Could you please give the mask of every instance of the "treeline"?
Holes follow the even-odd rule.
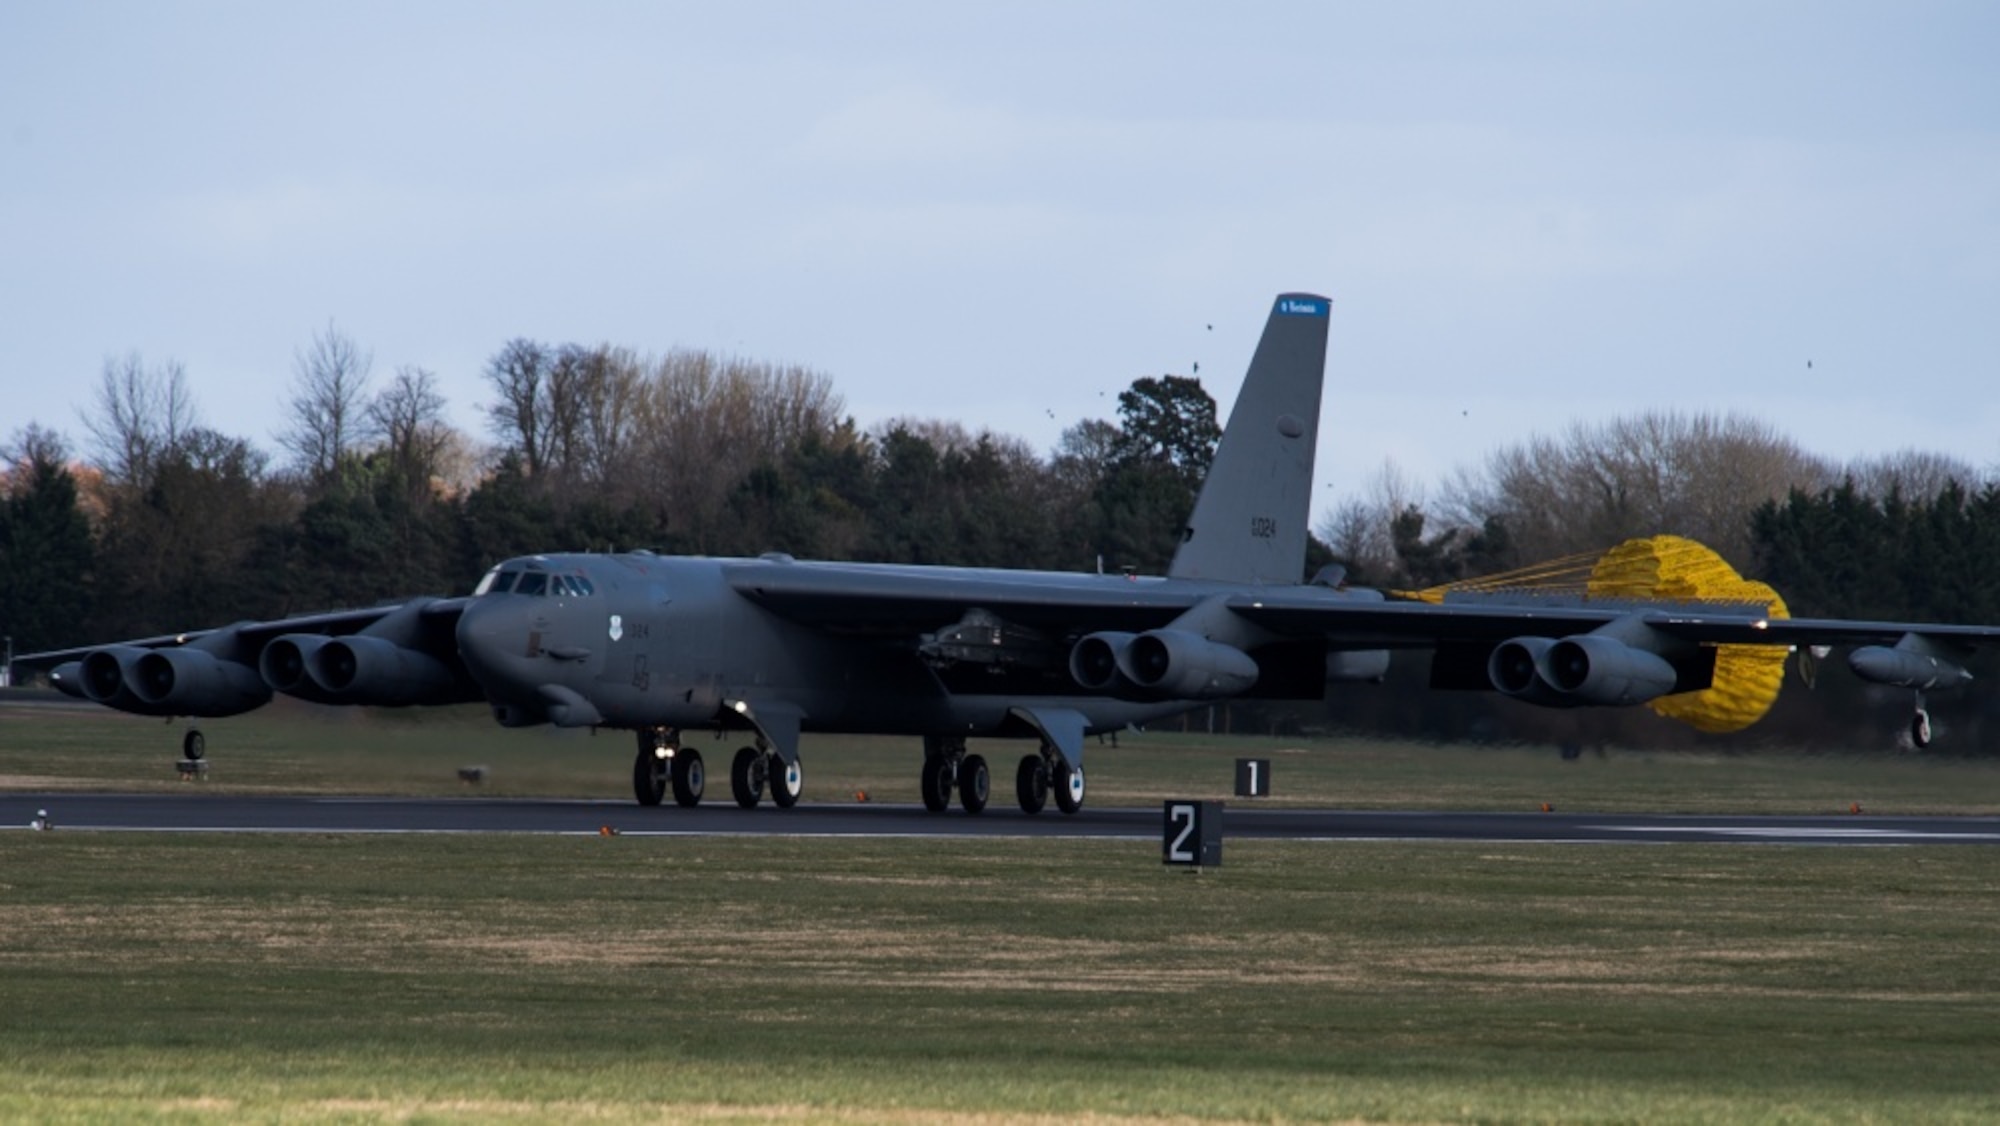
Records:
[[[0,626],[24,652],[469,589],[490,565],[513,554],[625,549],[735,556],[782,550],[801,557],[1066,569],[1165,567],[1220,432],[1213,401],[1192,378],[1141,378],[1119,395],[1117,419],[1080,421],[1047,458],[1014,438],[938,420],[900,419],[862,432],[823,373],[688,350],[650,358],[619,348],[511,340],[486,365],[488,445],[452,428],[433,374],[405,366],[377,390],[369,384],[370,357],[331,326],[297,356],[278,462],[247,440],[203,427],[182,367],[129,357],[107,363],[86,418],[83,449],[38,423],[19,430],[5,450],[4,513],[0,515]]]
[[[278,459],[247,440],[204,427],[181,366],[128,357],[105,364],[80,442],[31,422],[0,451],[0,626],[19,653],[430,594],[464,593],[498,559],[539,551],[636,549],[726,556],[785,551],[801,557],[1068,570],[1164,569],[1220,435],[1215,403],[1192,378],[1138,378],[1119,396],[1117,418],[1079,420],[1046,455],[1013,438],[943,420],[903,418],[861,430],[824,373],[692,350],[647,357],[623,348],[509,340],[487,362],[484,441],[451,426],[433,373],[405,365],[375,386],[371,357],[331,325],[296,356]],[[1661,532],[1692,536],[1784,593],[1795,615],[2000,622],[2000,483],[1965,464],[1917,452],[1843,465],[1812,456],[1764,425],[1734,417],[1656,413],[1529,438],[1426,488],[1390,466],[1319,522],[1306,573],[1338,560],[1356,582],[1407,589],[1485,575]],[[1402,669],[1389,689],[1338,690],[1332,722],[1450,739],[1519,733],[1567,739],[1579,725],[1644,740],[1649,715],[1545,712],[1483,694],[1441,697],[1422,692],[1422,671]],[[1819,712],[1786,710],[1754,735],[1801,736],[1825,721],[1894,727],[1894,718],[1866,720],[1846,698],[1873,698],[1857,688],[1820,693]],[[1327,716],[1251,712],[1225,721],[1242,729],[1327,723]]]

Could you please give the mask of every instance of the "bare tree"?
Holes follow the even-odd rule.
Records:
[[[121,359],[106,359],[96,395],[95,410],[83,414],[82,420],[94,447],[97,464],[109,483],[117,487],[146,488],[161,461],[174,453],[186,440],[199,423],[183,366],[173,359],[149,368],[136,351]]]
[[[1651,412],[1602,425],[1572,424],[1562,437],[1537,436],[1523,444],[1498,450],[1488,458],[1484,480],[1464,475],[1454,481],[1447,509],[1470,527],[1493,519],[1506,528],[1522,560],[1533,561],[1604,549],[1626,538],[1661,533],[1679,534],[1702,541],[1733,562],[1746,562],[1750,552],[1748,513],[1764,500],[1784,496],[1792,487],[1813,487],[1827,478],[1826,466],[1765,424],[1738,416]]]
[[[315,333],[311,345],[295,354],[293,393],[286,405],[289,423],[276,437],[279,445],[292,455],[294,468],[313,483],[324,483],[334,476],[344,459],[358,447],[364,426],[367,383],[373,359],[330,322],[323,333]]]
[[[841,428],[843,404],[827,376],[804,368],[720,358],[703,351],[677,350],[648,366],[631,406],[635,446],[627,479],[654,501],[665,521],[697,550],[708,550],[714,543],[731,493],[759,464],[780,462],[786,451],[811,439],[830,443]]]
[[[370,400],[365,412],[369,435],[380,446],[394,470],[403,480],[413,501],[420,502],[434,495],[445,473],[444,461],[456,433],[444,418],[445,398],[436,390],[436,375],[424,369],[408,365],[398,368],[390,384]]]
[[[549,359],[546,349],[534,341],[517,338],[508,342],[488,363],[486,377],[498,396],[498,401],[486,408],[490,427],[502,443],[503,450],[517,455],[525,472],[532,478],[543,470],[548,427],[545,415],[543,386]]]
[[[1392,459],[1385,459],[1382,467],[1369,479],[1360,496],[1349,498],[1322,519],[1315,530],[1354,571],[1357,578],[1372,582],[1385,582],[1398,577],[1398,557],[1396,549],[1396,522],[1414,512],[1421,514],[1426,502],[1424,487]]]
[[[1894,493],[1909,501],[1927,501],[1935,499],[1949,484],[1955,483],[1969,491],[1977,491],[1988,479],[1968,463],[1947,455],[1911,449],[1906,449],[1892,454],[1849,462],[1842,472],[1866,496],[1884,498]]]

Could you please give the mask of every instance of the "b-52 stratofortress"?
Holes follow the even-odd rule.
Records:
[[[1030,748],[1014,771],[1018,806],[1038,814],[1050,797],[1067,814],[1086,802],[1085,739],[1229,699],[1321,701],[1330,682],[1380,680],[1395,649],[1430,649],[1433,687],[1486,689],[1549,707],[1646,705],[1712,729],[1754,721],[1775,695],[1789,651],[1843,645],[1862,678],[1916,691],[1913,740],[1930,742],[1922,692],[1964,683],[1970,647],[2000,639],[2000,627],[1793,619],[1761,583],[1704,597],[1652,579],[1633,586],[1607,575],[1575,599],[1471,591],[1425,599],[1347,587],[1335,567],[1302,582],[1330,308],[1326,297],[1294,292],[1277,297],[1176,554],[1165,577],[804,561],[782,554],[730,559],[633,553],[532,555],[500,562],[469,595],[280,619],[29,656],[64,691],[125,712],[210,718],[248,712],[280,693],[326,704],[397,706],[485,702],[500,725],[608,728],[636,733],[633,787],[639,804],[696,806],[706,795],[704,759],[683,737],[705,731],[744,733],[730,768],[730,792],[739,805],[793,807],[803,792],[802,732],[858,732],[922,737],[921,796],[932,811],[985,809],[992,785],[988,762],[965,748],[968,737],[1020,737]]]

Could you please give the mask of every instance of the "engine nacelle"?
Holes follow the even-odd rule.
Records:
[[[331,638],[316,634],[287,634],[274,639],[264,646],[259,658],[258,670],[264,681],[275,691],[317,703],[338,703],[337,697],[321,688],[310,672],[309,662]]]
[[[1912,650],[1879,646],[1858,647],[1849,654],[1848,663],[1857,676],[1874,683],[1923,690],[1956,688],[1972,680],[1970,672],[1956,664]]]
[[[1679,676],[1673,665],[1658,655],[1599,634],[1585,634],[1558,640],[1544,650],[1536,663],[1539,677],[1555,690],[1581,703],[1614,706],[1640,704],[1675,691]]]
[[[454,703],[473,698],[443,662],[421,651],[399,646],[381,637],[360,634],[327,639],[305,658],[305,666],[314,683],[331,702],[380,706],[395,706]]]
[[[1253,686],[1260,672],[1255,661],[1241,650],[1180,629],[1158,629],[1138,635],[1118,653],[1118,667],[1125,677],[1145,692],[1167,699],[1216,699],[1237,695]]]
[[[134,646],[108,646],[87,653],[77,665],[76,680],[83,696],[99,704],[140,714],[166,714],[150,707],[135,694],[131,687],[136,662],[150,650]]]
[[[1503,694],[1535,705],[1549,707],[1573,707],[1583,703],[1560,692],[1543,679],[1539,669],[1540,661],[1549,648],[1555,644],[1555,639],[1536,636],[1524,636],[1507,641],[1495,647],[1487,660],[1487,676],[1494,688]]]
[[[81,675],[82,665],[80,661],[70,661],[58,665],[49,672],[50,685],[68,696],[83,699],[90,699],[83,687]]]
[[[1087,635],[1077,642],[1071,652],[1069,666],[1072,677],[1079,686],[1094,692],[1112,692],[1120,687],[1119,655],[1135,638],[1130,632],[1105,631]]]
[[[127,667],[127,688],[156,714],[209,717],[231,716],[253,710],[270,701],[272,691],[255,669],[239,662],[227,660],[203,649],[181,647],[145,651]]]

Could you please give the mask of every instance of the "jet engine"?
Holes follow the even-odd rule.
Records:
[[[129,687],[139,699],[162,714],[210,717],[238,715],[268,703],[273,692],[254,669],[237,661],[227,660],[205,650],[184,647],[145,651],[130,667]]]
[[[110,646],[87,653],[77,665],[76,679],[84,697],[105,706],[141,714],[158,714],[144,704],[131,689],[136,661],[149,651],[137,646]]]
[[[457,702],[477,698],[462,685],[445,664],[425,652],[400,646],[382,637],[359,634],[329,639],[305,656],[304,664],[315,685],[330,699],[342,703],[382,706],[429,705]]]
[[[1215,699],[1238,695],[1252,686],[1260,673],[1256,662],[1243,651],[1184,630],[1158,628],[1133,638],[1118,654],[1118,668],[1129,680],[1147,693],[1168,699]]]
[[[288,634],[274,639],[265,645],[259,658],[259,672],[266,683],[277,692],[318,703],[336,703],[338,698],[320,687],[309,670],[309,661],[331,638],[316,634]]]
[[[142,715],[219,717],[240,714],[259,707],[270,699],[270,690],[253,669],[205,650],[186,647],[155,649],[132,646],[112,646],[91,651],[75,666],[74,677],[84,697],[116,709]],[[69,665],[58,670],[57,682],[68,692]]]
[[[1586,634],[1563,639],[1547,647],[1536,664],[1538,673],[1552,688],[1582,703],[1617,706],[1639,704],[1673,692],[1679,677],[1673,665],[1658,655],[1599,634]]]
[[[1087,635],[1078,641],[1072,649],[1069,664],[1071,675],[1078,685],[1093,692],[1113,692],[1120,686],[1119,655],[1134,639],[1134,635],[1126,632],[1105,631]]]
[[[1674,666],[1661,656],[1595,632],[1561,639],[1532,636],[1518,637],[1496,646],[1488,658],[1487,675],[1494,688],[1504,694],[1540,706],[1563,707],[1587,705],[1621,706],[1642,703],[1673,692],[1680,677]]]

